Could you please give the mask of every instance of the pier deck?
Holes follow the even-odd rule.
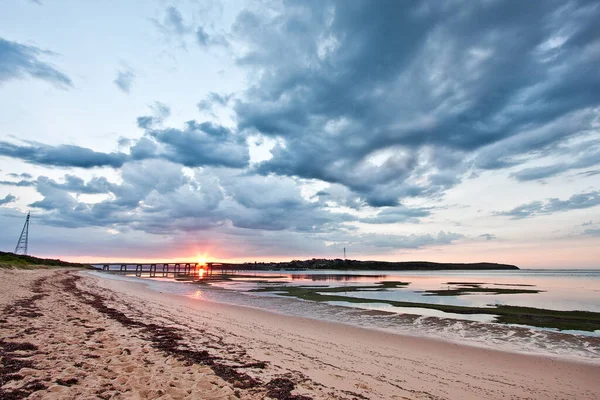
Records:
[[[110,263],[96,264],[102,266],[102,270],[106,272],[125,275],[130,274],[134,274],[139,277],[146,275],[150,277],[160,277],[191,278],[196,277],[200,278],[207,277],[212,277],[217,274],[224,275],[233,273],[242,269],[240,264],[217,263],[210,262],[205,264],[193,263]]]

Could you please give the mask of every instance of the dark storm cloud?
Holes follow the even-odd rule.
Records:
[[[65,145],[53,146],[37,143],[32,143],[28,145],[16,145],[8,142],[0,141],[0,156],[5,156],[20,159],[29,163],[34,164],[59,167],[72,167],[89,168],[106,166],[116,168],[121,167],[127,158],[127,155],[120,153],[100,153],[87,148],[71,145]]]
[[[496,169],[519,164],[539,151],[591,128],[600,104],[600,73],[596,67],[600,59],[596,41],[600,35],[594,21],[600,18],[600,7],[595,2],[474,2],[451,6],[442,2],[378,2],[375,8],[371,2],[285,2],[281,14],[269,18],[263,13],[246,11],[238,15],[232,34],[247,49],[239,58],[239,63],[257,72],[257,82],[235,106],[240,128],[284,138],[286,144],[272,150],[273,158],[258,165],[259,172],[319,179],[344,185],[365,197],[371,206],[393,206],[403,197],[438,195],[458,183],[469,166],[481,169]],[[370,158],[385,148],[401,154],[402,163],[387,154],[390,163],[372,164]],[[430,154],[453,153],[453,158],[442,163]],[[367,177],[371,177],[357,183],[356,176]]]
[[[495,213],[497,214],[495,215],[512,217],[512,219],[519,219],[541,215],[546,215],[558,212],[563,212],[572,210],[590,208],[600,205],[600,191],[593,191],[574,195],[566,200],[561,200],[557,198],[552,198],[545,201],[536,201],[518,206],[509,211]]]
[[[134,72],[129,68],[125,68],[117,71],[117,75],[113,82],[123,93],[129,94],[131,90],[134,80],[136,76]]]
[[[14,202],[16,199],[16,197],[10,194],[8,194],[2,199],[0,199],[0,206],[3,205],[5,205]]]
[[[40,57],[47,55],[55,55],[52,52],[35,47],[10,41],[0,38],[0,84],[11,79],[21,79],[27,77],[31,77],[47,81],[61,88],[68,88],[72,86],[72,81],[68,76],[51,65],[41,60]]]

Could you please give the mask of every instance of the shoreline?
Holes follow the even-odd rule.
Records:
[[[144,284],[102,278],[87,274],[53,270],[19,272],[1,271],[1,288],[9,294],[0,298],[4,311],[0,331],[7,341],[27,340],[45,355],[33,354],[28,358],[34,367],[15,372],[23,377],[8,382],[2,388],[12,389],[36,383],[45,387],[30,394],[30,398],[69,398],[88,395],[104,398],[127,398],[133,395],[143,398],[171,398],[242,399],[277,398],[292,400],[318,399],[473,398],[561,398],[592,399],[600,397],[600,390],[595,380],[600,373],[598,365],[534,355],[526,355],[449,343],[433,339],[409,337],[332,322],[284,315],[264,310],[203,301],[179,295],[155,292]],[[28,298],[29,310],[7,313],[5,307]],[[153,382],[153,388],[146,387],[149,380]]]
[[[291,315],[275,310],[261,308],[256,306],[225,303],[204,299],[193,299],[185,295],[161,292],[154,289],[146,282],[127,282],[128,290],[137,287],[138,294],[152,295],[152,293],[168,298],[177,303],[188,306],[193,309],[209,309],[238,314],[254,313],[263,320],[277,319],[281,318],[288,319],[293,323],[312,323],[323,324],[323,327],[336,327],[345,331],[356,330],[356,335],[365,334],[369,332],[383,334],[387,339],[396,338],[406,341],[415,341],[414,346],[457,346],[494,353],[500,356],[505,354],[553,360],[561,362],[594,366],[600,367],[600,359],[594,359],[575,356],[553,355],[513,350],[496,349],[473,343],[460,343],[455,340],[441,337],[421,336],[392,332],[374,327],[358,326],[343,322],[326,320],[321,318]],[[116,281],[110,278],[106,279],[102,278],[99,284],[108,289],[116,289],[111,285],[102,284],[103,281]],[[395,314],[387,311],[380,311],[391,315]],[[88,271],[83,271],[83,274],[88,274]]]
[[[313,340],[323,341],[332,345],[341,344],[331,342],[333,336],[342,343],[342,347],[352,348],[358,342],[366,346],[370,343],[389,343],[385,347],[399,350],[411,355],[411,363],[416,359],[421,361],[425,359],[446,365],[457,361],[468,366],[479,365],[483,367],[472,370],[468,374],[480,373],[488,367],[488,359],[500,364],[491,369],[498,368],[501,374],[508,373],[514,377],[514,371],[518,371],[519,376],[531,376],[531,369],[554,370],[566,371],[591,368],[596,374],[600,373],[600,365],[586,360],[577,360],[533,354],[516,353],[461,344],[455,342],[431,338],[397,335],[399,334],[352,326],[341,323],[287,315],[264,309],[204,301],[175,294],[157,292],[149,288],[145,282],[133,283],[102,278],[99,285],[116,290],[118,286],[128,289],[133,297],[175,305],[182,308],[184,316],[187,312],[203,312],[224,314],[241,324],[245,328],[249,325],[254,325],[267,330],[277,324],[276,330],[296,335],[300,332]],[[318,380],[320,374],[308,375]],[[468,392],[459,395],[470,399]],[[325,336],[317,332],[329,332]],[[320,357],[317,353],[311,357]],[[262,353],[257,357],[265,357]],[[423,353],[419,350],[414,349],[424,349]],[[119,282],[115,286],[112,282]],[[387,398],[384,396],[375,398]]]
[[[588,332],[566,332],[529,326],[491,323],[485,323],[485,328],[481,329],[481,322],[433,317],[427,318],[439,321],[449,321],[460,324],[462,328],[472,336],[475,330],[483,335],[490,335],[490,331],[498,331],[492,335],[509,334],[521,338],[511,343],[493,342],[495,347],[491,346],[489,340],[475,340],[471,337],[467,338],[447,335],[441,336],[439,331],[423,332],[416,335],[415,330],[408,331],[405,324],[399,331],[394,324],[392,328],[379,326],[368,323],[355,323],[339,320],[331,320],[317,314],[309,315],[305,313],[295,315],[276,309],[235,302],[228,302],[205,297],[193,301],[213,304],[210,308],[223,307],[225,311],[234,312],[239,308],[265,313],[272,315],[276,318],[282,317],[304,319],[321,322],[328,324],[340,324],[345,326],[425,341],[441,342],[448,345],[459,345],[473,348],[528,356],[532,356],[592,365],[600,365],[600,357],[582,353],[567,353],[568,350],[545,350],[541,347],[525,343],[540,334],[551,335],[547,339],[557,342],[578,340],[579,349],[590,348],[596,349],[596,354],[600,354],[600,337],[586,334]],[[189,299],[187,295],[180,293],[163,292],[151,284],[159,282],[171,283],[170,280],[160,280],[131,277],[125,277],[91,273],[92,276],[97,277],[102,281],[110,281],[127,282],[128,288],[138,286],[142,292],[147,291],[166,297],[172,297],[176,301],[182,298]],[[341,308],[360,317],[361,313],[374,313],[378,315],[386,315],[390,317],[398,317],[399,313],[378,309],[357,308],[343,305],[332,305],[331,307]],[[275,297],[283,301],[307,301],[293,297],[281,297]],[[187,283],[188,287],[204,291],[204,287]],[[409,315],[409,320],[422,318],[420,315]],[[206,290],[224,290],[219,288],[209,288]],[[178,286],[185,282],[176,282]],[[109,288],[110,284],[104,285]]]

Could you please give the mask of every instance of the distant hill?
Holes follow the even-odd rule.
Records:
[[[477,263],[441,263],[421,261],[399,262],[373,261],[345,260],[341,259],[313,259],[309,260],[295,260],[290,262],[270,263],[257,263],[254,268],[263,269],[271,269],[275,268],[286,269],[341,269],[364,270],[387,270],[408,271],[421,270],[425,271],[444,270],[520,270],[517,266],[513,265],[483,262]]]
[[[91,266],[84,264],[66,262],[56,259],[47,259],[30,256],[20,255],[12,253],[0,251],[0,268],[31,268],[44,266],[47,267],[68,267],[91,268]]]
[[[519,270],[518,266],[512,265],[486,262],[474,263],[441,263],[421,261],[399,262],[365,261],[354,261],[350,260],[349,266],[350,265],[366,269],[397,270]]]

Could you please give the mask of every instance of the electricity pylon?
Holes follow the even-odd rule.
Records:
[[[25,223],[15,249],[14,253],[17,254],[22,251],[22,254],[27,255],[28,253],[28,235],[30,215],[30,212],[28,212]]]

